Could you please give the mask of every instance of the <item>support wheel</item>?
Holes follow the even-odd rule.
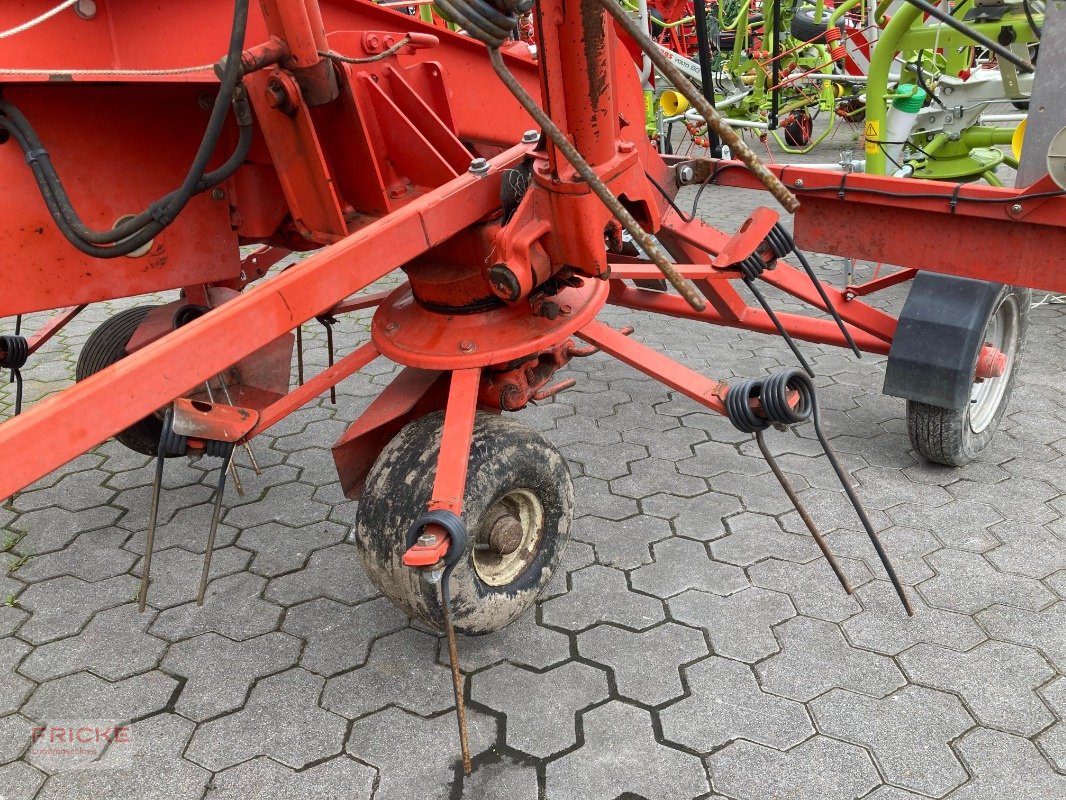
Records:
[[[823,8],[821,18],[816,20],[815,13],[816,9],[810,5],[795,10],[790,30],[793,37],[800,42],[809,42],[821,38],[828,29],[828,22],[833,10],[832,8]],[[837,27],[843,31],[844,27],[843,22],[838,22]]]
[[[123,311],[107,320],[92,333],[81,350],[76,368],[76,381],[81,381],[127,356],[127,344],[148,313],[157,306],[141,306]],[[160,416],[153,415],[143,419],[120,432],[113,438],[135,452],[151,456],[156,454],[162,429],[162,420]]]
[[[1001,290],[986,325],[983,342],[999,349],[1007,355],[1007,368],[1004,375],[974,383],[968,406],[961,409],[947,409],[915,401],[907,401],[908,435],[913,446],[927,461],[952,466],[962,466],[976,459],[990,444],[1008,405],[1017,373],[1017,368],[1028,323],[1028,313],[1031,301],[1031,290],[1005,285]]]
[[[800,109],[788,114],[781,122],[785,143],[794,148],[805,147],[810,143],[813,129],[813,121],[810,114],[805,110]]]
[[[489,633],[504,627],[530,607],[549,582],[567,541],[574,512],[574,490],[565,460],[553,446],[527,427],[495,415],[478,413],[473,435],[462,518],[469,532],[468,550],[451,574],[452,620],[457,630],[468,635]],[[385,447],[370,470],[358,511],[355,534],[364,567],[372,583],[408,616],[443,631],[439,587],[402,562],[408,528],[424,512],[431,497],[441,439],[443,412],[436,412],[405,426]]]

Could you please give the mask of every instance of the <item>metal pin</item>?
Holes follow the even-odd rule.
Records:
[[[154,543],[157,521],[165,454],[163,441],[161,441],[156,460],[156,469],[149,513],[149,522],[146,535],[145,549],[140,588],[138,596],[138,603],[139,611],[143,612],[146,607],[146,599],[150,578],[151,563],[154,547]],[[167,426],[166,421],[164,425],[164,432]]]
[[[251,465],[257,476],[261,475],[262,472],[258,464],[251,447],[250,442],[246,441],[242,445],[249,458]],[[235,405],[233,399],[223,375],[219,374],[219,378],[223,392],[229,405]],[[243,496],[243,494],[238,485],[238,493]],[[237,475],[234,473],[235,481]]]
[[[203,606],[209,575],[215,541],[221,513],[221,509],[227,471],[232,464],[233,447],[229,446],[226,453],[223,457],[223,463],[219,471],[219,478],[215,493],[212,521],[207,541],[203,567],[197,597],[197,606]]]
[[[451,669],[459,730],[463,764],[464,774],[468,776],[472,774],[472,767],[466,718],[462,672],[459,665],[456,636],[450,615],[450,598],[442,582],[442,609]]]
[[[298,384],[302,386],[304,383],[304,371],[303,348],[303,344],[302,325],[296,328],[296,343],[297,357],[298,379]]]
[[[757,431],[755,437],[760,451],[816,542],[847,594],[853,594],[854,589],[814,522],[796,494],[787,478],[766,446],[764,440],[763,431]]]
[[[234,485],[240,497],[244,497],[243,485],[239,477],[235,463],[231,460],[228,467],[233,478]],[[213,393],[209,380],[204,382],[209,401],[213,404],[215,403],[214,393]],[[222,379],[223,388],[225,391],[225,383]],[[221,375],[217,376],[221,379]],[[228,397],[228,389],[226,393]]]

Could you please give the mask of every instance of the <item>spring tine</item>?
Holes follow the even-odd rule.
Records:
[[[14,416],[18,416],[22,411],[24,384],[20,369],[11,369],[11,378],[15,384],[15,393]]]
[[[328,365],[331,368],[334,364],[334,348],[333,325],[335,321],[325,323],[327,337]],[[330,385],[330,392],[331,404],[336,405],[337,400],[336,389],[336,384]]]
[[[156,468],[150,505],[148,526],[146,536],[145,549],[140,588],[138,595],[138,607],[141,612],[145,611],[147,591],[150,581],[150,573],[158,513],[165,456],[164,447],[167,426],[165,422],[163,435],[156,458]]]
[[[197,606],[202,606],[204,601],[217,531],[220,519],[222,502],[225,486],[227,472],[232,463],[233,446],[228,448],[219,471],[219,478],[215,493],[212,519],[206,546],[204,561],[197,597]]]
[[[456,635],[451,619],[450,608],[450,593],[448,589],[448,580],[446,576],[441,582],[442,609],[453,682],[453,687],[460,738],[464,774],[468,776],[472,774],[472,767],[466,718],[463,682],[463,676],[459,664]]]
[[[857,514],[908,616],[914,616],[914,609],[884,547],[873,528],[872,524],[836,454],[822,431],[817,403],[813,407],[813,425],[817,436],[829,461]]]
[[[773,323],[778,331],[805,371],[809,376],[814,377],[814,372],[791,336],[784,327],[753,280],[746,277],[744,281]]]
[[[19,313],[16,317],[15,328],[14,335],[18,336],[21,335],[21,331],[23,320],[23,315]]]
[[[793,252],[819,294],[828,312],[832,317],[856,357],[861,359],[862,355],[850,332],[835,307],[831,302],[821,282],[803,253],[795,246]]]
[[[261,475],[262,473],[249,442],[245,441],[242,445],[249,458],[252,468],[257,476]],[[232,396],[223,375],[218,376],[221,383],[221,387],[224,394],[229,405],[234,405]],[[241,488],[235,470],[233,474],[239,495],[243,496],[244,492]]]
[[[301,387],[304,383],[304,370],[303,347],[303,342],[302,325],[296,328],[296,344],[297,356],[298,378],[298,383]]]
[[[766,446],[763,431],[757,431],[754,437],[763,456],[798,513],[847,594],[852,595],[854,590],[849,580],[808,512],[801,502],[787,478]]]

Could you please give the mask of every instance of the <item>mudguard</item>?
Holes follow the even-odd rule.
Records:
[[[970,399],[976,364],[987,322],[1002,288],[999,284],[920,271],[914,280],[900,316],[889,354],[883,390],[884,394],[955,410],[964,408]]]

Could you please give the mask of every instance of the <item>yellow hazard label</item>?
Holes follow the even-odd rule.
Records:
[[[869,155],[877,154],[879,150],[880,136],[880,122],[877,120],[867,120],[865,124],[864,138],[865,140],[865,152]]]

